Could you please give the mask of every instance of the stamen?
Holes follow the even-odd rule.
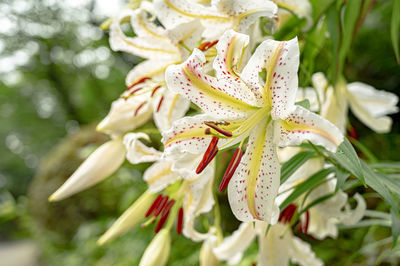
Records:
[[[178,214],[177,227],[177,233],[180,234],[182,233],[183,217],[183,209],[182,206],[179,210]]]
[[[210,128],[206,128],[205,130],[205,134],[208,135],[212,134],[211,133],[211,129]]]
[[[214,46],[214,45],[218,43],[218,40],[216,40],[212,42],[206,41],[208,42],[204,42],[199,45],[198,49],[202,51],[205,51],[209,49]]]
[[[219,128],[218,125],[213,122],[204,122],[204,124],[215,130],[219,133],[227,137],[232,137],[233,135],[231,131],[230,133],[230,131]]]
[[[282,223],[289,223],[292,219],[297,208],[298,207],[294,204],[289,204],[281,213],[278,221]]]
[[[193,52],[183,41],[179,41],[179,43],[177,44],[179,44],[185,49],[189,52],[192,53]]]
[[[135,116],[138,114],[139,110],[143,107],[146,102],[146,101],[142,103],[136,108],[134,115]]]
[[[160,201],[159,205],[157,207],[154,212],[154,216],[157,217],[161,212],[165,206],[168,200],[168,196],[164,196]]]
[[[156,111],[157,113],[159,111],[161,106],[164,99],[164,97],[163,95],[159,101]]]
[[[223,178],[220,184],[219,189],[221,192],[225,190],[238,166],[241,160],[243,153],[241,149],[242,148],[237,148],[234,153],[230,162],[226,170]]]
[[[159,86],[156,86],[153,90],[151,94],[151,97],[153,97],[155,93],[161,86],[162,85],[157,85]]]
[[[129,90],[135,86],[146,81],[147,80],[152,79],[149,77],[144,77],[140,79],[136,82],[132,84],[128,87],[127,88],[126,90],[128,91]]]
[[[307,234],[309,225],[310,215],[308,209],[305,213],[306,217],[305,225],[303,229],[303,233],[306,234]]]
[[[162,212],[161,218],[160,219],[156,226],[155,231],[155,233],[158,233],[162,227],[165,223],[167,219],[170,212],[171,207],[172,207],[175,202],[175,200],[172,200],[168,202]]]
[[[219,140],[218,137],[213,136],[211,141],[205,153],[204,153],[203,157],[196,170],[196,174],[200,174],[204,169],[211,161],[216,155],[218,152],[218,146],[217,148],[218,140]]]
[[[145,216],[145,217],[149,217],[156,208],[160,202],[160,200],[164,197],[161,195],[162,194],[158,195],[156,199],[155,199],[150,207],[147,212]]]

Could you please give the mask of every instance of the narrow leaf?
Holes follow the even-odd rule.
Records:
[[[281,184],[288,180],[291,175],[301,166],[307,161],[314,156],[315,156],[315,152],[309,151],[302,151],[304,152],[300,152],[294,156],[282,165],[281,172]]]
[[[282,211],[284,209],[291,203],[295,200],[305,192],[311,189],[321,182],[323,180],[331,173],[334,171],[334,168],[326,168],[328,169],[323,169],[319,171],[310,177],[305,181],[296,186],[294,190],[285,200],[280,206],[280,210]]]
[[[400,235],[400,221],[398,212],[392,208],[391,211],[392,230],[393,242],[392,247],[395,247],[397,243],[398,239]]]
[[[400,0],[393,0],[393,8],[391,24],[391,35],[392,43],[397,61],[399,65],[400,63],[400,50],[399,45],[400,25]]]

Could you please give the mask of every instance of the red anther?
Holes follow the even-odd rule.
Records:
[[[211,129],[210,128],[206,128],[204,133],[207,135],[210,135],[211,133]]]
[[[179,210],[178,214],[177,227],[177,233],[180,234],[182,233],[183,217],[183,209],[182,206]]]
[[[358,135],[356,130],[354,126],[350,126],[349,131],[350,138],[351,137],[354,139],[358,140]]]
[[[136,116],[141,108],[145,105],[146,102],[144,102],[140,104],[136,109],[134,113],[134,116]]]
[[[168,200],[168,196],[164,196],[160,201],[158,206],[157,207],[154,212],[154,216],[157,217],[161,212],[165,206]]]
[[[282,211],[279,217],[279,222],[285,223],[289,223],[292,219],[297,208],[297,206],[296,205],[291,203]]]
[[[129,90],[135,86],[146,81],[147,80],[152,79],[149,77],[144,77],[140,79],[136,82],[132,84],[128,87],[127,88],[126,90]]]
[[[208,42],[204,42],[199,45],[198,49],[202,51],[208,50],[205,48],[211,43],[207,41]]]
[[[145,217],[149,217],[156,208],[160,202],[160,201],[163,197],[162,195],[158,195],[156,199],[155,199],[150,207],[147,212],[145,216]]]
[[[196,170],[196,174],[200,174],[209,163],[211,162],[212,158],[214,158],[217,153],[214,152],[217,151],[218,153],[218,148],[217,146],[219,138],[214,136],[211,141],[206,151],[203,156],[203,157]],[[212,157],[211,159],[210,161],[210,157]]]
[[[220,184],[219,189],[222,192],[226,188],[230,181],[240,162],[243,154],[241,148],[237,148],[234,153],[230,162],[226,170],[223,178]]]
[[[215,123],[211,122],[204,122],[204,124],[220,133],[221,134],[227,137],[232,137],[232,132],[225,130],[222,129],[218,127]]]
[[[155,233],[158,233],[162,227],[165,223],[167,219],[170,212],[171,207],[172,207],[175,202],[175,200],[172,200],[168,202],[162,212],[161,218],[160,219],[156,226],[155,231]]]
[[[137,92],[143,89],[143,87],[138,87],[140,88],[137,88],[133,90],[128,94],[131,95],[132,95]]]
[[[161,87],[161,85],[157,85],[159,86],[156,86],[153,90],[151,94],[151,97],[153,97],[153,96],[157,90]]]
[[[159,111],[161,106],[164,99],[164,96],[162,96],[159,101],[156,111],[157,113]]]
[[[309,225],[310,215],[308,209],[305,213],[306,217],[305,225],[303,229],[303,233],[306,234],[307,234]]]
[[[214,40],[214,41],[208,44],[206,48],[207,51],[209,49],[218,43],[218,40]]]

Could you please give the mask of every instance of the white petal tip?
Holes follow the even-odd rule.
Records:
[[[60,190],[55,191],[52,195],[49,196],[48,201],[50,202],[54,202],[59,201],[63,198],[59,195],[61,193],[57,192]]]

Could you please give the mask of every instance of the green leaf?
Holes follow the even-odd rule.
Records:
[[[393,242],[392,247],[395,247],[397,242],[400,235],[400,221],[398,212],[396,210],[392,208],[391,211],[392,230]]]
[[[294,156],[282,165],[281,170],[281,184],[282,184],[301,166],[307,161],[311,158],[316,155],[315,152],[311,151],[302,151],[304,152],[300,152]]]
[[[303,107],[309,110],[310,108],[310,103],[308,99],[307,99],[300,101],[295,103],[295,104]]]
[[[338,55],[339,51],[340,40],[341,34],[340,20],[339,13],[336,8],[335,5],[331,5],[327,11],[326,17],[327,27],[331,41],[332,41],[332,60],[334,61],[333,68],[331,73],[332,77],[331,78],[332,83],[335,84],[338,77],[339,59]]]
[[[332,168],[323,169],[319,171],[310,177],[305,181],[296,186],[294,190],[285,200],[280,206],[280,210],[282,211],[284,209],[301,195],[305,192],[311,189],[317,185],[323,180],[331,173],[333,172],[335,168],[331,167]]]
[[[350,48],[357,20],[359,16],[361,8],[361,0],[348,0],[345,6],[344,11],[342,29],[342,36],[341,45],[339,53],[339,67],[338,71],[340,76],[342,74],[344,63],[347,55]]]
[[[372,152],[363,144],[359,141],[353,138],[349,137],[350,140],[353,145],[360,151],[364,154],[366,158],[369,162],[374,163],[378,162],[378,160]]]
[[[393,0],[393,8],[391,24],[391,35],[392,43],[397,61],[399,65],[400,63],[400,50],[399,45],[400,25],[400,0]]]
[[[360,161],[353,147],[350,143],[347,138],[345,138],[338,148],[336,153],[330,153],[332,158],[340,164],[343,168],[347,170],[352,174],[359,179],[365,184],[363,169],[362,169]]]
[[[392,172],[398,173],[396,172],[400,172],[400,162],[381,162],[372,164],[371,163],[371,167],[389,172],[394,173]]]
[[[394,208],[394,210],[398,211],[398,204],[397,202],[386,186],[382,183],[381,179],[377,173],[372,170],[369,166],[369,165],[364,162],[361,162],[362,164],[365,180],[366,184],[380,194],[389,205]]]
[[[337,167],[336,170],[336,175],[337,181],[335,190],[336,192],[341,188],[342,188],[347,179],[349,178],[350,174],[339,167]]]

